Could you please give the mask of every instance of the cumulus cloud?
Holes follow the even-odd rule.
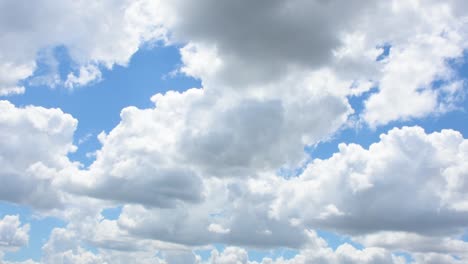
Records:
[[[296,0],[285,3],[280,1],[260,1],[256,3],[220,3],[208,0],[195,3],[180,0],[163,3],[165,13],[162,20],[173,40],[188,44],[181,49],[183,64],[179,72],[199,78],[208,86],[226,85],[235,89],[252,89],[252,85],[274,82],[286,75],[303,71],[310,72],[329,70],[336,79],[353,81],[353,85],[349,85],[341,92],[351,95],[358,95],[374,87],[378,88],[366,102],[362,119],[372,127],[392,121],[423,117],[435,112],[442,112],[455,96],[445,93],[437,83],[443,82],[449,85],[461,80],[447,61],[462,57],[466,46],[466,13],[461,11],[459,1],[389,1],[308,1]],[[377,60],[384,51],[384,46],[390,47],[389,55]],[[457,94],[464,94],[464,87],[460,85]]]
[[[268,216],[271,199],[271,194],[254,191],[252,186],[248,186],[239,179],[229,181],[225,179],[214,179],[206,182],[206,198],[203,202],[192,205],[188,204],[181,204],[173,208],[154,208],[150,209],[135,205],[125,205],[117,221],[119,227],[135,236],[194,246],[201,246],[213,243],[224,243],[230,245],[240,245],[261,248],[271,248],[281,246],[297,248],[304,244],[307,240],[307,234],[302,227],[294,226],[288,221],[274,219]]]
[[[30,226],[27,224],[21,225],[18,215],[6,215],[0,221],[0,249],[8,251],[16,250],[28,244],[29,237],[29,232]]]
[[[349,233],[367,233],[381,230],[414,232],[422,234],[443,234],[448,235],[461,232],[467,224],[467,212],[463,205],[467,198],[460,193],[466,192],[466,172],[460,169],[466,166],[467,140],[458,132],[449,129],[427,135],[421,127],[404,127],[400,129],[396,128],[380,136],[380,142],[374,143],[367,150],[356,144],[340,144],[338,153],[325,160],[315,159],[299,177],[285,182],[279,191],[280,195],[272,208],[272,214],[279,218],[284,212],[290,217],[302,219],[307,225],[343,231]],[[321,212],[328,212],[329,204],[333,206],[337,212],[321,217]]]
[[[418,255],[431,254],[459,256],[459,258],[467,259],[468,243],[458,238],[418,235],[420,234],[405,232],[385,232],[385,231],[354,238],[366,247],[380,247],[395,251],[405,251],[410,253],[414,253]]]
[[[202,182],[202,178],[213,177],[256,177],[258,173],[273,172],[283,165],[296,165],[304,159],[303,147],[324,139],[343,125],[351,111],[346,99],[342,96],[331,94],[321,94],[310,84],[305,81],[293,89],[303,89],[310,97],[292,95],[286,99],[279,94],[270,94],[266,97],[239,93],[221,94],[203,89],[191,89],[182,93],[174,92],[156,95],[152,99],[156,105],[154,109],[138,109],[134,107],[125,108],[121,113],[121,123],[107,134],[101,134],[102,149],[98,151],[96,160],[86,172],[87,177],[71,178],[73,191],[110,200],[138,203],[150,206],[171,207],[176,201],[189,202],[198,202],[204,199]]]
[[[110,68],[115,64],[126,65],[131,57],[144,42],[155,40],[163,38],[164,33],[158,23],[158,17],[154,13],[157,9],[158,3],[154,1],[129,1],[125,0],[113,1],[60,1],[44,0],[31,2],[27,1],[15,1],[1,0],[0,5],[0,62],[0,95],[24,92],[24,88],[19,81],[31,76],[36,68],[36,59],[39,52],[59,46],[65,46],[78,70],[77,74],[71,73],[65,81],[66,86],[70,87],[84,85],[101,77],[99,66]]]
[[[48,109],[40,107],[28,106],[20,109],[7,101],[0,101],[0,156],[0,178],[2,182],[0,189],[0,200],[33,206],[37,208],[48,209],[59,206],[62,200],[60,192],[55,183],[60,177],[61,173],[65,173],[68,169],[76,167],[68,159],[67,154],[77,149],[73,144],[73,134],[77,125],[77,120],[70,115],[64,113],[59,109]]]
[[[51,237],[44,247],[46,253],[42,263],[64,263],[60,261],[66,260],[69,263],[127,263],[124,261],[131,261],[135,263],[186,264],[298,264],[313,263],[336,264],[346,263],[353,264],[363,263],[382,264],[403,264],[407,263],[403,257],[399,257],[382,248],[367,248],[360,250],[348,244],[343,245],[334,250],[330,248],[324,240],[320,238],[313,232],[308,232],[309,242],[295,257],[288,259],[281,257],[271,258],[265,257],[260,262],[256,261],[250,260],[246,249],[239,247],[227,247],[221,251],[213,249],[208,259],[204,260],[198,255],[191,250],[173,249],[161,250],[158,254],[154,253],[141,251],[136,252],[122,251],[106,251],[101,250],[97,253],[92,253],[76,246],[66,229],[55,229]],[[449,259],[449,256],[438,254],[439,258]]]
[[[62,1],[58,3],[47,0],[30,2],[0,0],[0,95],[24,92],[21,81],[34,73],[37,52],[62,45],[66,47],[76,68],[62,83],[70,88],[91,83],[102,78],[101,67],[112,68],[114,64],[125,65],[143,43],[163,39],[168,44],[180,44],[181,65],[176,72],[200,79],[203,87],[152,96],[154,106],[146,109],[128,107],[122,110],[120,123],[110,131],[99,135],[102,148],[96,151],[96,159],[87,169],[71,162],[66,156],[77,148],[72,143],[77,120],[59,110],[31,106],[19,108],[6,101],[0,101],[0,180],[0,199],[41,209],[66,207],[60,215],[68,221],[67,228],[55,228],[44,248],[43,263],[127,263],[138,259],[139,263],[200,263],[202,259],[191,252],[192,248],[217,243],[232,245],[221,252],[213,251],[209,263],[257,263],[248,259],[247,248],[287,247],[301,250],[293,259],[263,259],[261,263],[406,263],[391,252],[404,251],[412,255],[416,263],[458,263],[466,259],[466,243],[458,239],[468,224],[467,180],[468,142],[458,131],[446,130],[429,134],[419,127],[393,128],[367,149],[357,144],[340,144],[338,152],[328,159],[317,159],[308,163],[304,148],[328,139],[350,123],[352,114],[373,128],[398,120],[408,120],[455,109],[464,92],[464,81],[456,72],[451,61],[461,58],[466,48],[466,5],[461,1],[316,1],[294,0],[286,2],[274,0],[227,2],[210,0],[194,1]],[[347,243],[333,250],[310,229],[325,229],[348,235],[365,246],[361,250]],[[103,220],[99,213],[108,204],[122,206],[122,212],[116,220]],[[297,177],[283,178],[276,172],[283,168],[292,169],[305,167]],[[348,98],[364,96],[363,111],[354,113]],[[97,253],[86,250],[86,242],[97,248]]]

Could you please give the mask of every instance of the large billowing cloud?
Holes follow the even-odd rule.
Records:
[[[7,101],[0,101],[0,178],[2,183],[0,187],[0,200],[18,203],[44,209],[49,209],[60,206],[62,201],[62,195],[56,184],[65,173],[76,166],[69,161],[67,154],[77,149],[73,144],[73,134],[77,125],[77,120],[70,115],[64,113],[59,109],[48,109],[40,107],[28,106],[20,109]]]
[[[153,97],[156,107],[152,109],[139,109],[132,107],[124,109],[121,114],[122,122],[107,135],[99,136],[104,146],[97,153],[97,160],[90,166],[87,178],[73,179],[84,186],[77,192],[84,192],[96,197],[112,200],[132,202],[151,206],[171,207],[173,200],[195,202],[204,199],[202,181],[214,177],[232,177],[241,178],[256,177],[261,173],[273,172],[283,165],[295,166],[304,159],[303,146],[317,143],[338,129],[346,120],[350,110],[345,98],[331,94],[320,94],[312,84],[305,82],[290,90],[303,90],[302,94],[292,95],[286,98],[274,93],[262,96],[233,92],[226,95],[216,93],[210,90],[192,89],[182,93],[170,92],[164,95],[159,94]]]
[[[0,199],[41,209],[62,209],[59,215],[68,221],[66,227],[54,229],[43,249],[43,263],[129,263],[204,263],[190,250],[214,243],[233,245],[222,252],[214,251],[207,263],[257,263],[248,259],[247,249],[286,247],[298,249],[300,253],[292,259],[262,259],[262,264],[335,263],[406,263],[405,259],[392,253],[407,252],[418,263],[460,263],[467,260],[467,243],[459,240],[468,225],[468,141],[458,132],[451,130],[427,133],[420,127],[393,128],[367,149],[357,144],[342,144],[332,158],[309,161],[303,147],[312,146],[330,138],[357,119],[371,127],[453,110],[464,95],[464,82],[453,66],[466,50],[466,5],[461,1],[304,1],[173,1],[37,1],[33,3],[0,1],[0,95],[23,92],[20,80],[32,76],[38,54],[63,44],[78,68],[61,82],[66,86],[84,85],[101,77],[100,68],[125,64],[144,42],[165,39],[165,44],[180,44],[181,66],[174,72],[201,79],[203,87],[152,96],[154,107],[143,109],[128,107],[122,110],[120,123],[111,131],[98,135],[102,146],[96,153],[96,160],[87,168],[80,168],[66,157],[75,149],[72,143],[77,121],[60,110],[30,106],[19,108],[6,101],[0,101]],[[363,245],[362,249],[344,243],[334,251],[314,233],[314,228],[335,232]],[[100,213],[105,206],[122,206],[122,212],[115,220],[103,219]],[[368,96],[363,102],[363,110],[353,110],[348,101],[351,96]],[[281,172],[295,170],[302,167],[298,176],[284,177]],[[95,253],[87,250],[85,244],[96,247]]]
[[[375,232],[380,230],[395,231],[407,231],[430,235],[448,235],[459,233],[468,225],[466,204],[467,178],[466,167],[468,155],[468,141],[462,137],[460,133],[450,130],[445,130],[427,135],[421,127],[405,127],[401,129],[394,129],[381,136],[381,141],[370,146],[368,150],[354,144],[339,146],[340,151],[327,160],[314,160],[299,177],[285,182],[279,190],[280,195],[271,210],[275,217],[281,217],[285,213],[291,218],[295,218],[311,226],[343,231],[351,234]]]
[[[335,79],[353,81],[342,93],[358,95],[374,87],[378,87],[366,102],[362,119],[372,126],[380,125],[396,120],[422,117],[432,113],[452,110],[463,93],[463,85],[449,61],[461,57],[467,46],[466,37],[466,8],[461,6],[459,1],[364,1],[266,1],[229,3],[209,0],[196,2],[180,0],[162,3],[164,7],[163,22],[173,34],[172,39],[190,43],[180,51],[185,64],[179,71],[200,78],[208,87],[221,83],[235,89],[252,89],[252,85],[276,82],[285,75],[301,72],[330,71]],[[383,55],[385,46],[389,48],[388,56]]]
[[[140,46],[149,41],[164,40],[168,43],[189,43],[181,49],[185,65],[179,71],[200,78],[205,84],[214,83],[214,88],[220,85],[238,89],[275,82],[290,74],[328,70],[337,79],[354,83],[341,92],[348,94],[359,94],[376,85],[377,91],[367,100],[362,118],[372,126],[383,124],[395,120],[422,117],[435,112],[443,112],[453,110],[465,87],[448,61],[461,57],[466,47],[465,4],[456,0],[442,2],[436,1],[311,1],[297,0],[291,1],[223,2],[208,0],[194,2],[181,0],[173,1],[144,0],[136,1],[62,1],[58,3],[48,0],[31,3],[1,1],[2,25],[0,29],[2,44],[0,72],[1,94],[22,92],[24,88],[19,81],[32,75],[38,54],[59,45],[65,46],[79,69],[69,75],[64,84],[68,86],[83,85],[101,77],[100,66],[111,68],[114,64],[125,65]],[[390,55],[377,61],[385,46],[390,47]],[[49,84],[58,78],[52,77]]]
[[[136,236],[189,245],[202,245],[212,243],[219,243],[270,248],[275,246],[302,247],[308,243],[307,228],[318,228],[352,235],[357,241],[369,246],[376,246],[392,250],[422,253],[452,254],[465,258],[464,249],[466,243],[450,237],[462,235],[467,225],[466,188],[467,141],[458,132],[449,130],[428,134],[418,127],[406,127],[399,129],[394,129],[381,136],[381,141],[365,149],[358,145],[340,145],[340,151],[327,160],[315,160],[309,164],[301,175],[289,179],[267,174],[246,180],[238,177],[209,178],[204,180],[204,200],[196,203],[179,203],[171,208],[147,208],[137,205],[126,205],[117,221],[118,227]],[[417,244],[407,242],[415,240]]]

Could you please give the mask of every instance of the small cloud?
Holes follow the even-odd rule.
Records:
[[[222,227],[221,225],[213,223],[208,226],[208,231],[215,233],[222,234],[226,234],[230,233],[230,229]]]
[[[94,135],[92,133],[88,133],[82,137],[78,140],[78,145],[84,144],[86,142]]]

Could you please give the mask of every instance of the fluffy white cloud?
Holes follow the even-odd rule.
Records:
[[[414,257],[415,261],[413,262],[416,264],[435,264],[439,263],[456,264],[460,264],[466,262],[466,260],[454,258],[453,256],[443,254],[431,253],[429,254],[415,254]]]
[[[304,229],[293,225],[287,221],[274,219],[268,216],[269,208],[272,198],[270,194],[252,190],[252,186],[243,183],[241,179],[232,180],[222,179],[214,179],[206,182],[206,199],[202,202],[195,204],[180,204],[173,208],[155,208],[149,209],[141,206],[131,205],[124,206],[122,213],[117,221],[119,227],[138,237],[148,238],[194,246],[199,246],[214,243],[222,243],[230,245],[238,245],[251,246],[259,248],[271,248],[279,246],[299,247],[307,241],[307,236]],[[225,232],[213,230],[213,224]]]
[[[463,259],[468,259],[468,243],[458,238],[443,237],[435,236],[423,236],[418,234],[405,232],[380,232],[371,234],[355,238],[356,241],[367,247],[380,247],[395,251],[404,251],[421,255],[427,254],[428,255],[433,254],[457,256]]]
[[[357,263],[388,264],[403,264],[407,262],[402,258],[394,255],[382,248],[367,248],[360,250],[348,244],[344,244],[340,246],[335,250],[331,249],[324,240],[319,237],[313,232],[308,232],[309,240],[308,244],[304,246],[296,256],[290,259],[284,259],[283,257],[271,258],[266,257],[260,262],[250,260],[246,250],[238,247],[227,247],[221,252],[213,250],[210,258],[207,263],[214,264],[299,264],[312,263],[335,264],[340,264],[344,263],[351,264]]]
[[[372,234],[364,238],[355,238],[365,245],[403,251],[425,253],[454,254],[461,256],[466,243],[456,239],[450,239],[443,237],[460,233],[467,225],[466,188],[467,141],[457,131],[449,130],[427,134],[419,127],[406,127],[399,129],[394,129],[381,136],[381,141],[373,144],[367,150],[356,144],[340,145],[340,151],[327,160],[315,160],[307,166],[304,172],[296,178],[286,179],[267,173],[246,179],[239,177],[202,177],[204,199],[195,203],[179,202],[168,208],[147,208],[137,205],[126,205],[117,221],[118,227],[135,236],[188,245],[202,245],[212,243],[221,243],[270,248],[277,246],[300,247],[308,242],[304,228],[322,228],[352,234]],[[408,241],[415,240],[419,242],[392,243],[385,234],[375,232],[396,230],[415,233],[404,238]],[[433,243],[425,249],[423,245]]]
[[[100,249],[94,253],[84,249],[77,240],[78,234],[66,229],[58,228],[53,230],[52,234],[49,240],[43,248],[44,254],[41,263],[126,263],[130,261],[141,264],[151,263],[170,264],[288,264],[322,263],[331,264],[339,264],[344,263],[355,264],[359,263],[392,264],[402,264],[406,263],[404,258],[393,255],[388,251],[382,248],[371,247],[360,250],[348,244],[343,244],[335,250],[331,249],[324,240],[320,238],[313,232],[308,232],[308,242],[295,257],[288,259],[281,257],[273,258],[265,258],[260,262],[250,260],[246,249],[238,247],[228,247],[220,252],[215,249],[211,252],[211,256],[204,261],[190,249],[167,248],[161,251],[151,250],[144,250],[144,247],[136,250],[128,250],[124,249],[118,250]],[[448,257],[444,255],[440,254],[438,256],[444,258]]]
[[[0,221],[0,250],[5,250],[7,251],[16,250],[28,244],[29,237],[29,232],[30,226],[27,224],[21,225],[18,215],[6,215]]]
[[[64,113],[59,109],[48,109],[40,107],[30,106],[18,108],[7,101],[0,101],[0,158],[0,178],[2,182],[0,189],[0,200],[13,202],[33,206],[37,208],[48,209],[61,205],[62,197],[55,183],[68,169],[76,167],[68,159],[67,154],[73,151],[77,148],[73,144],[73,134],[77,125],[77,120],[70,115]]]
[[[47,243],[42,247],[43,253],[43,262],[52,264],[73,263],[98,264],[105,263],[100,257],[86,250],[80,245],[80,241],[76,239],[76,235],[72,232],[67,232],[67,230],[62,228],[55,228],[52,232],[50,237]]]
[[[5,261],[0,259],[0,264],[39,264],[39,263],[34,261],[30,259],[29,259],[25,261]]]
[[[303,147],[317,142],[326,138],[344,124],[351,111],[346,99],[342,96],[329,93],[320,93],[311,80],[301,80],[292,90],[303,90],[302,94],[295,94],[285,97],[275,92],[263,95],[247,95],[237,92],[219,93],[214,89],[191,89],[182,93],[174,92],[156,95],[152,99],[157,106],[153,109],[138,109],[132,106],[121,111],[121,123],[108,134],[101,134],[100,139],[103,146],[97,153],[97,158],[86,173],[86,177],[71,177],[73,191],[110,200],[143,204],[148,206],[173,207],[177,201],[197,203],[204,199],[202,180],[211,177],[254,177],[267,172],[274,173],[280,166],[287,165],[294,166],[302,161],[304,157]],[[278,91],[279,87],[275,86],[271,89]]]
[[[307,225],[353,233],[365,233],[383,230],[395,230],[414,232],[422,234],[450,234],[457,233],[467,226],[467,211],[463,206],[466,202],[467,178],[465,167],[467,163],[467,151],[468,141],[458,132],[449,129],[427,135],[421,127],[406,127],[399,129],[395,128],[380,137],[381,141],[371,145],[368,150],[354,144],[339,144],[340,151],[327,160],[317,159],[307,166],[303,174],[296,178],[284,182],[279,190],[280,195],[272,208],[272,215],[281,218],[284,213],[290,218],[298,218]]]
[[[386,1],[308,1],[296,0],[287,2],[275,1],[224,3],[208,0],[195,3],[189,1],[180,0],[163,3],[163,23],[172,34],[174,41],[190,42],[180,50],[184,64],[180,69],[181,73],[200,78],[206,86],[228,86],[234,89],[250,89],[256,85],[263,85],[280,80],[286,75],[302,72],[322,72],[329,69],[335,79],[351,81],[353,85],[346,86],[342,92],[351,95],[358,95],[374,86],[376,90],[366,102],[362,119],[372,126],[382,125],[391,121],[422,117],[435,112],[443,112],[453,108],[453,103],[464,91],[464,86],[448,61],[452,59],[461,58],[467,46],[466,14],[460,6],[460,1],[404,1],[400,0]],[[391,47],[389,55],[377,61],[385,45]],[[447,86],[454,88],[448,93]]]
[[[17,1],[1,0],[0,8],[0,95],[24,92],[24,87],[18,82],[32,75],[36,67],[37,54],[43,51],[61,45],[66,47],[73,61],[79,70],[78,75],[70,74],[65,82],[68,87],[84,85],[100,77],[99,65],[111,68],[115,64],[126,65],[130,58],[144,42],[163,38],[164,33],[158,22],[158,17],[155,13],[159,4],[155,1],[140,0],[136,1],[121,0],[115,1],[75,1],[71,0],[61,1],[46,0],[36,1]]]
[[[105,220],[93,221],[86,220],[85,226],[89,226],[83,230],[83,225],[77,226],[77,222],[73,222],[65,228],[54,228],[49,239],[42,248],[43,252],[41,263],[48,264],[61,264],[65,263],[76,264],[86,263],[93,264],[113,263],[122,264],[126,263],[149,264],[162,264],[195,263],[196,257],[191,251],[174,245],[158,243],[157,242],[133,237],[117,228],[114,221]],[[90,250],[89,247],[95,247],[95,250]],[[187,258],[194,261],[185,261]],[[165,249],[162,255],[161,249]]]
[[[63,44],[68,50],[78,72],[69,74],[64,83],[69,88],[101,79],[100,67],[112,68],[114,64],[124,65],[144,42],[164,38],[169,31],[167,43],[180,42],[182,64],[178,72],[201,79],[204,88],[154,95],[154,108],[142,109],[129,107],[122,110],[120,123],[108,133],[100,134],[101,149],[96,152],[96,159],[90,167],[79,171],[66,155],[75,149],[72,140],[77,121],[60,110],[35,107],[18,108],[5,101],[0,102],[0,180],[0,199],[48,210],[63,205],[64,197],[79,194],[82,198],[67,199],[66,209],[59,214],[69,221],[67,228],[56,228],[44,249],[44,263],[127,263],[137,258],[142,263],[197,263],[200,259],[190,252],[190,247],[214,243],[265,248],[283,246],[302,249],[301,254],[290,260],[263,260],[263,263],[403,263],[404,259],[391,254],[397,250],[413,253],[416,263],[459,262],[449,254],[465,259],[466,243],[456,238],[468,225],[467,179],[468,143],[458,132],[450,130],[427,134],[420,127],[393,129],[367,149],[355,144],[342,144],[332,158],[312,161],[298,177],[286,179],[275,174],[280,169],[302,166],[307,158],[302,149],[328,139],[348,122],[353,112],[347,98],[371,92],[359,117],[372,127],[454,109],[464,92],[464,83],[448,61],[462,57],[466,46],[466,5],[460,1],[295,1],[222,2],[212,0],[194,1],[53,1],[0,1],[0,95],[24,91],[19,81],[33,74],[37,52]],[[333,251],[320,239],[308,232],[311,227],[349,234],[368,247],[361,250],[346,244]],[[223,253],[213,252],[211,263],[251,263],[244,249],[229,247]],[[124,206],[118,220],[102,220],[98,214],[105,202]],[[83,241],[97,247],[99,252],[86,251]],[[388,56],[381,56],[385,44],[391,48]],[[101,203],[85,197],[106,200]],[[160,256],[155,255],[158,249],[164,249]]]

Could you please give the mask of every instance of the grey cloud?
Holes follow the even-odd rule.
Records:
[[[87,189],[79,189],[73,190],[79,193],[103,199],[127,203],[136,203],[148,206],[167,207],[173,207],[177,201],[191,203],[200,202],[203,198],[202,194],[203,186],[199,177],[192,172],[182,169],[161,169],[149,167],[139,167],[124,173],[132,176],[128,178],[110,177],[103,181],[96,184],[93,188]]]
[[[333,49],[340,46],[339,34],[353,22],[355,18],[372,6],[372,1],[309,1],[297,0],[285,2],[281,1],[221,1],[207,0],[194,2],[190,1],[176,1],[170,5],[174,12],[175,22],[170,27],[177,39],[215,45],[221,55],[228,62],[228,69],[222,73],[222,78],[237,85],[274,79],[291,66],[303,66],[314,68],[323,65],[331,59]]]

